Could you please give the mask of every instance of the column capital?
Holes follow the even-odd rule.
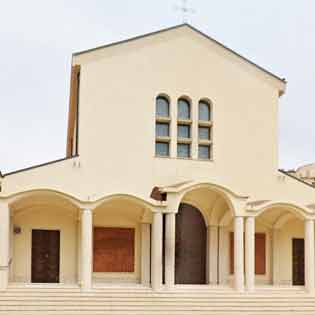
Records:
[[[2,207],[9,208],[10,209],[8,201],[4,199],[0,199],[0,210]]]
[[[162,214],[170,215],[174,215],[174,216],[178,213],[176,212],[165,212]]]
[[[313,222],[314,224],[315,220],[314,218],[305,218],[304,221],[307,222]]]
[[[84,212],[88,212],[92,213],[94,209],[91,207],[83,207],[79,208],[81,213]]]

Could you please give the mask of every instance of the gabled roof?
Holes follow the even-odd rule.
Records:
[[[274,74],[260,66],[243,56],[221,43],[199,30],[189,24],[185,23],[153,32],[152,32],[141,35],[124,40],[100,46],[94,48],[73,53],[73,56],[77,56],[95,51],[96,50],[102,49],[122,44],[141,39],[147,37],[174,30],[183,27],[187,27],[206,38],[206,39],[210,40],[220,46],[224,49],[227,50],[255,67],[260,70],[277,80],[281,81],[282,83],[286,83],[286,80]]]

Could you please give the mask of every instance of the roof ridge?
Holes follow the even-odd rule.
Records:
[[[183,27],[187,27],[196,32],[207,39],[212,41],[221,47],[225,49],[235,55],[264,72],[275,79],[280,81],[285,84],[287,83],[286,79],[282,78],[268,70],[260,66],[256,63],[252,61],[223,44],[195,27],[188,23],[184,23],[165,28],[155,31],[146,33],[115,42],[113,42],[103,45],[99,46],[89,49],[76,52],[73,53],[72,56],[76,56],[87,53],[92,52],[99,49],[102,49],[126,43],[146,37],[155,35]]]

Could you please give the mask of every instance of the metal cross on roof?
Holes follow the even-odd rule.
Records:
[[[188,6],[188,1],[186,0],[180,0],[182,1],[182,5],[178,5],[174,8],[177,10],[181,12],[182,14],[182,22],[184,23],[188,23],[189,21],[189,15],[194,13],[196,12],[193,8]]]

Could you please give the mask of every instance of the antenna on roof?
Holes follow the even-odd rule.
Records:
[[[181,5],[177,5],[175,6],[175,10],[180,11],[182,15],[182,23],[188,23],[189,21],[190,16],[188,15],[195,13],[196,11],[191,7],[189,7],[188,2],[187,0],[181,0],[182,4]]]

